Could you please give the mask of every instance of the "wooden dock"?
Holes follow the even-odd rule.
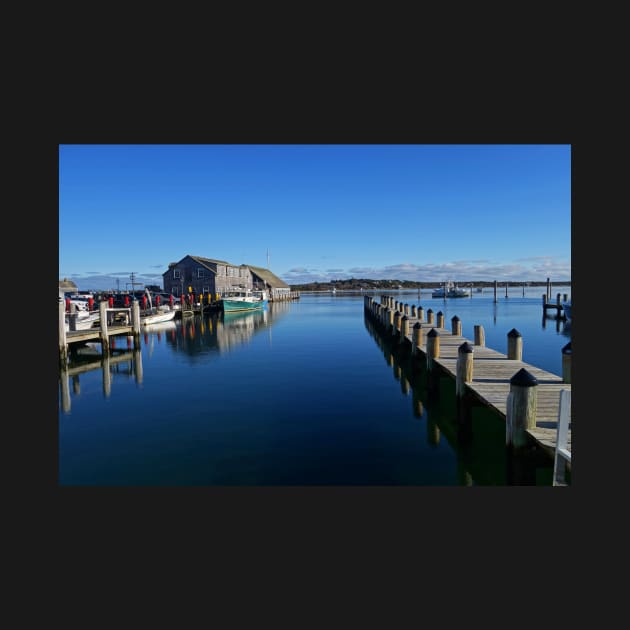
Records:
[[[390,296],[382,296],[383,302],[379,304],[371,297],[365,296],[365,312],[382,326],[387,333],[410,345],[413,351],[418,351],[425,359],[429,353],[427,333],[434,329],[439,335],[439,355],[431,360],[445,373],[457,381],[458,377],[458,361],[462,344],[467,343],[472,346],[472,379],[465,381],[464,385],[467,393],[480,403],[494,410],[507,422],[508,414],[508,396],[511,391],[511,380],[522,368],[537,380],[536,389],[535,427],[527,428],[527,433],[536,443],[553,457],[555,453],[560,407],[560,391],[565,390],[571,391],[571,385],[566,379],[487,347],[483,341],[475,344],[460,334],[461,322],[447,329],[442,321],[431,321],[414,308],[409,314],[403,314],[410,307],[394,302]],[[414,344],[414,326],[419,322],[423,334],[420,344]],[[566,437],[566,449],[571,453],[571,432],[570,427]],[[410,332],[401,334],[401,328]],[[406,318],[403,325],[402,316]],[[430,318],[436,317],[431,313]]]

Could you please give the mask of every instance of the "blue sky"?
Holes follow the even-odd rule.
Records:
[[[438,145],[81,145],[59,144],[59,277],[73,279],[80,289],[125,289],[133,271],[137,283],[160,284],[169,262],[177,262],[188,254],[269,268],[289,284],[345,278],[384,278],[430,282],[441,281],[571,281],[571,145]]]

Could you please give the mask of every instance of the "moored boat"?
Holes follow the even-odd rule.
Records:
[[[246,311],[262,309],[268,302],[267,292],[263,290],[239,289],[226,292],[221,298],[221,305],[224,312],[231,312]]]
[[[436,289],[432,292],[432,298],[451,298],[470,297],[471,293],[468,289],[461,288],[459,287],[451,281],[446,281],[443,286]]]

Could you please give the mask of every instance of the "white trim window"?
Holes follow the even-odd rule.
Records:
[[[197,270],[197,278],[201,278],[205,277],[204,269],[203,267],[199,267]]]
[[[174,279],[178,279],[181,277],[180,274],[180,270],[178,269],[174,269],[173,272],[173,277]]]

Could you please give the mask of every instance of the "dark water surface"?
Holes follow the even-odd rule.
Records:
[[[100,344],[86,347],[72,355],[68,371],[61,371],[59,405],[59,484],[79,486],[339,485],[505,485],[514,482],[506,471],[504,422],[487,409],[473,409],[473,440],[464,446],[458,442],[455,418],[454,384],[442,378],[438,400],[429,400],[422,375],[409,369],[409,359],[388,344],[365,316],[363,295],[303,294],[299,301],[270,304],[265,312],[195,316],[146,331],[139,351],[127,347],[126,337],[119,337],[107,369],[100,367]],[[462,320],[463,335],[472,341],[474,324],[484,325],[487,346],[507,353],[507,333],[515,327],[523,336],[523,360],[561,376],[562,349],[570,340],[570,325],[542,315],[541,296],[545,289],[538,287],[494,302],[491,289],[470,299],[435,300],[413,291],[397,293],[397,300],[444,312],[447,328],[454,314]],[[539,460],[526,475],[527,483],[550,486],[552,461]]]

